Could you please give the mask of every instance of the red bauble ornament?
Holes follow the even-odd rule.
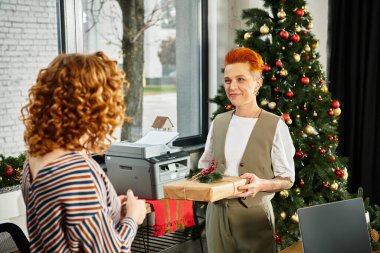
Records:
[[[335,156],[331,154],[330,157],[330,162],[334,162],[336,160]]]
[[[307,106],[305,104],[303,107],[304,112],[305,111],[307,111]]]
[[[274,99],[275,101],[279,101],[280,99],[280,95],[276,95]]]
[[[327,151],[323,148],[320,148],[319,150],[321,154],[325,154],[326,152]]]
[[[298,150],[297,152],[296,150],[295,157],[298,159],[302,159],[304,156],[304,152],[300,150]]]
[[[230,104],[227,104],[225,108],[227,109],[225,110],[230,110],[234,107]]]
[[[290,115],[286,113],[284,113],[281,115],[285,121],[289,120],[290,119]]]
[[[332,108],[335,109],[340,107],[340,104],[338,100],[334,100],[332,103]]]
[[[275,81],[276,79],[277,78],[273,75],[271,78],[272,81]]]
[[[294,33],[291,37],[291,41],[295,43],[299,42],[300,38],[300,36],[299,35],[295,33],[295,35]]]
[[[334,138],[330,133],[328,136],[328,140],[330,141],[334,140]]]
[[[330,108],[328,112],[327,113],[329,117],[330,115],[330,117],[334,116],[334,111]]]
[[[13,167],[9,165],[6,165],[7,168],[4,174],[4,176],[8,176],[6,177],[12,176],[12,175],[14,171]]]
[[[282,64],[281,60],[277,60],[275,64],[277,66],[275,67],[282,68],[283,64]]]
[[[273,90],[276,94],[278,91],[278,87],[274,87],[276,88],[273,88]]]
[[[319,84],[323,84],[324,82],[323,78],[322,80],[321,78],[319,81]]]
[[[275,234],[275,240],[277,244],[281,244],[282,242],[281,237],[277,234]]]
[[[299,184],[301,185],[299,186],[304,186],[305,183],[303,179],[301,179]]]
[[[335,174],[338,178],[342,178],[344,174],[345,173],[341,170],[337,168],[336,170],[335,168]]]
[[[323,183],[323,188],[328,188],[328,183],[324,182]]]
[[[320,95],[317,99],[318,102],[322,102],[322,97]]]
[[[291,90],[290,90],[286,92],[285,95],[288,99],[289,99],[293,98],[294,94]]]
[[[309,32],[306,30],[302,30],[302,34],[305,35]]]
[[[265,72],[269,72],[271,69],[270,65],[266,64],[263,66],[263,71]]]
[[[303,86],[304,84],[304,86],[309,84],[310,81],[308,77],[304,76],[301,78],[301,82]]]
[[[300,8],[298,9],[297,9],[295,13],[296,13],[297,16],[301,18],[302,17],[304,16],[304,10]]]
[[[286,30],[281,30],[283,31],[280,31],[279,35],[281,38],[286,40],[287,38],[288,40],[289,34]]]

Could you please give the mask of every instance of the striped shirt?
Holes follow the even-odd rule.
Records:
[[[27,224],[30,241],[31,252],[130,252],[132,242],[137,232],[137,224],[133,217],[120,217],[121,204],[113,187],[104,172],[93,159],[83,157],[80,153],[73,152],[55,159],[40,170],[32,182],[30,174],[28,160],[24,164],[22,183],[23,196],[27,207]]]

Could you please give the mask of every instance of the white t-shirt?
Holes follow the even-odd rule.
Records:
[[[247,118],[234,115],[232,117],[227,131],[225,145],[226,169],[224,174],[230,176],[239,176],[238,168],[253,129],[257,121],[257,118]],[[295,151],[288,127],[282,120],[279,120],[276,129],[271,152],[272,165],[275,177],[285,177],[290,178],[292,182],[294,182],[295,174],[294,162],[293,158]],[[204,152],[199,161],[198,168],[208,168],[212,159],[213,127],[213,121],[212,123],[207,138]]]

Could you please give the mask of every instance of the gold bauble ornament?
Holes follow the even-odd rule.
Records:
[[[304,49],[306,52],[310,52],[311,50],[310,46],[307,44],[306,45],[304,48]]]
[[[341,109],[339,108],[335,108],[334,110],[333,108],[334,116],[339,116],[341,113]]]
[[[308,31],[309,30],[313,28],[313,23],[310,22],[307,26]]]
[[[260,33],[264,35],[269,33],[269,27],[265,24],[261,26],[260,29]]]
[[[327,93],[328,91],[328,89],[326,85],[322,85],[321,87],[321,91],[324,93]]]
[[[251,38],[252,37],[252,33],[250,32],[246,32],[244,35],[244,40],[247,40]]]
[[[263,99],[263,101],[262,99],[260,103],[262,107],[263,106],[264,106],[268,104],[268,100],[267,99]]]
[[[336,191],[337,190],[339,186],[337,182],[333,181],[331,185],[330,184],[330,188],[332,191]]]
[[[280,214],[281,219],[284,220],[285,220],[287,216],[286,212],[282,211]]]
[[[319,42],[317,41],[310,46],[314,49],[318,48],[319,44]]]
[[[274,102],[270,102],[268,105],[269,109],[273,110],[274,108],[275,110],[276,104],[275,102]]]
[[[296,118],[299,119],[300,117],[299,113],[298,115],[297,113]]]
[[[295,62],[299,62],[301,57],[300,54],[295,53],[294,52],[293,57],[295,61]]]
[[[338,121],[335,119],[331,122],[336,125],[338,124]]]
[[[307,125],[304,129],[306,133],[306,134],[311,135],[317,135],[318,133],[313,126],[309,125]]]
[[[286,77],[288,74],[287,70],[283,68],[283,69],[280,70],[280,76],[282,77]]]
[[[298,187],[294,189],[296,190],[295,191],[298,196],[301,192],[301,189]]]
[[[379,237],[379,232],[377,230],[373,229],[371,229],[370,234],[372,242],[376,243],[379,242],[380,236]]]
[[[288,119],[286,122],[287,125],[291,125],[292,123],[292,119]]]
[[[285,11],[281,8],[281,10],[277,13],[277,17],[280,19],[284,19],[286,16],[286,15]]]
[[[294,213],[291,217],[292,222],[294,223],[298,223],[299,221],[298,214],[296,213]]]
[[[343,169],[343,173],[342,180],[347,181],[348,177],[348,173],[347,169]]]
[[[289,194],[288,190],[283,190],[279,193],[281,198],[284,199],[288,198]]]

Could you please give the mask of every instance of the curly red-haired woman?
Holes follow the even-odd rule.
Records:
[[[106,150],[114,139],[112,135],[115,128],[121,125],[124,120],[125,107],[123,101],[124,72],[118,70],[116,61],[111,61],[102,51],[92,54],[63,54],[58,56],[45,68],[40,70],[36,82],[29,91],[29,100],[27,105],[23,107],[22,112],[25,129],[24,139],[26,144],[28,157],[24,165],[22,184],[24,200],[27,206],[27,222],[31,252],[129,252],[139,224],[143,222],[146,213],[145,202],[134,197],[132,192],[128,191],[127,196],[118,196],[102,169],[89,155],[93,152],[102,153]]]

